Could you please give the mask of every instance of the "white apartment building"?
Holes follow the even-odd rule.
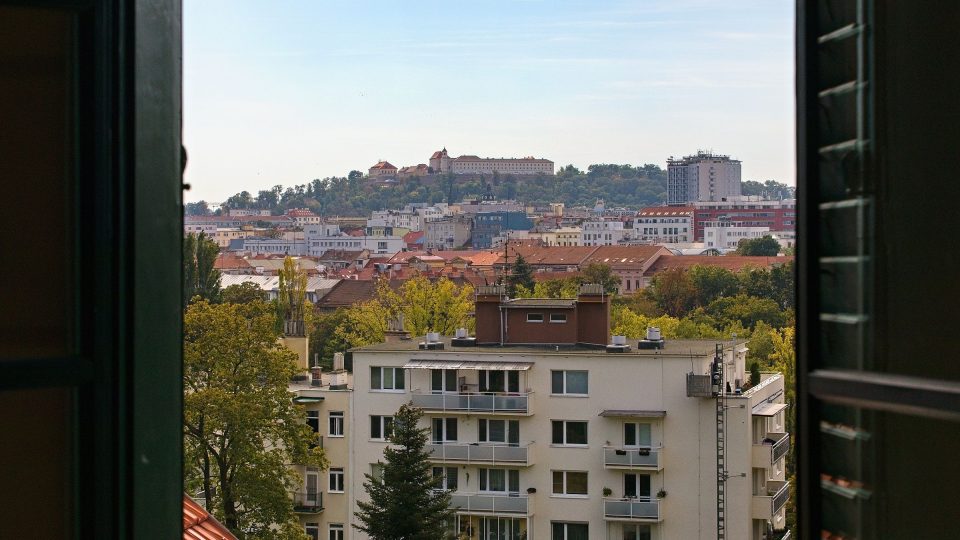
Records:
[[[694,207],[663,206],[644,208],[640,210],[634,220],[634,229],[633,240],[641,243],[662,244],[688,243],[694,240]]]
[[[707,248],[714,248],[723,251],[736,250],[741,240],[751,240],[773,235],[768,227],[757,227],[739,226],[733,223],[726,221],[720,222],[709,222],[704,224],[704,243]]]
[[[561,228],[539,231],[530,231],[526,237],[540,240],[547,246],[559,246],[563,247],[572,246],[580,246],[582,238],[582,229],[579,227],[559,227]]]
[[[238,250],[255,254],[278,254],[294,256],[301,256],[308,255],[308,243],[303,238],[295,239],[275,238],[255,236],[250,236],[242,239],[242,247]]]
[[[472,220],[467,216],[451,216],[444,218],[426,221],[424,232],[424,248],[431,249],[449,250],[461,247],[470,240],[473,226]]]
[[[631,231],[625,228],[623,220],[615,219],[596,218],[583,221],[581,225],[580,241],[580,245],[587,246],[617,245],[623,240],[629,237]]]
[[[380,211],[372,211],[371,218],[367,220],[367,227],[391,227],[404,228],[413,231],[418,231],[422,230],[422,218],[418,213],[411,211],[384,210]]]
[[[353,236],[342,232],[338,225],[327,223],[304,226],[304,234],[309,256],[321,256],[329,250],[357,251],[366,249],[375,254],[392,254],[402,250],[404,245],[402,236]]]
[[[501,290],[478,289],[476,339],[438,337],[390,342],[354,350],[355,391],[352,395],[350,489],[357,499],[364,499],[363,474],[377,471],[388,440],[392,415],[401,405],[410,402],[426,411],[422,426],[431,429],[433,469],[452,493],[457,532],[471,539],[538,539],[693,540],[718,538],[718,484],[722,478],[725,538],[744,540],[769,539],[768,531],[785,528],[785,507],[790,488],[784,477],[784,457],[789,449],[789,435],[784,431],[783,377],[772,373],[756,387],[741,392],[746,350],[743,342],[721,344],[718,363],[715,341],[630,341],[635,348],[608,345],[609,297],[588,285],[576,300],[502,300]],[[714,371],[722,384],[710,386]],[[718,421],[724,441],[718,445]],[[355,530],[350,538],[368,538]]]
[[[683,205],[698,201],[720,201],[729,197],[741,196],[741,162],[724,155],[718,155],[711,152],[699,151],[696,155],[691,155],[678,159],[671,157],[668,161],[668,205]]]

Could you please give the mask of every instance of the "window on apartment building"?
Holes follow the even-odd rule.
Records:
[[[519,371],[491,370],[479,370],[479,392],[519,392]]]
[[[515,469],[479,468],[479,490],[482,492],[511,493],[519,493],[519,471]]]
[[[330,468],[328,477],[329,481],[328,486],[328,492],[333,493],[344,493],[344,468]]]
[[[374,481],[378,482],[382,482],[383,478],[383,464],[379,462],[370,464],[370,474]]]
[[[458,391],[458,379],[457,370],[453,369],[431,369],[431,393],[454,393]]]
[[[647,474],[624,473],[623,478],[623,493],[624,497],[651,497],[651,477]]]
[[[544,320],[544,315],[541,313],[528,313],[525,320],[529,323],[542,323]]]
[[[567,314],[563,313],[551,313],[549,318],[550,323],[567,323]]]
[[[341,411],[330,411],[328,418],[328,435],[332,437],[344,437],[344,413]]]
[[[441,478],[440,489],[451,491],[456,491],[458,488],[458,467],[433,467],[432,470],[433,478]]]
[[[625,422],[623,429],[624,446],[629,447],[647,447],[651,446],[652,436],[652,427],[650,423],[629,422]]]
[[[392,426],[393,420],[392,416],[387,416],[371,415],[371,425],[370,438],[376,440],[387,440],[392,434]]]
[[[307,412],[307,417],[306,422],[311,428],[314,433],[319,433],[319,411],[313,410]]]
[[[478,441],[482,443],[505,443],[511,445],[519,445],[519,421],[515,420],[489,419],[482,418],[478,420]]]
[[[551,522],[551,540],[589,540],[589,528],[587,523]]]
[[[622,540],[652,540],[652,527],[648,524],[628,524],[626,523],[622,525]]]
[[[586,396],[588,393],[588,372],[585,370],[553,370],[551,373],[551,393],[557,395],[571,395]]]
[[[453,442],[457,442],[457,426],[458,428],[457,418],[449,417],[445,418],[433,418],[432,425],[432,440],[434,443]]]
[[[586,496],[588,493],[588,473],[585,471],[552,471],[552,494],[559,495]]]
[[[320,540],[320,530],[319,523],[305,523],[305,532],[308,537],[312,540]]]
[[[381,391],[396,391],[405,389],[405,376],[403,367],[385,367],[373,366],[370,368],[371,376],[371,389]]]
[[[328,540],[344,540],[344,524],[339,524],[331,523],[328,527]]]
[[[587,431],[588,421],[576,421],[552,420],[552,444],[557,445],[587,445]]]

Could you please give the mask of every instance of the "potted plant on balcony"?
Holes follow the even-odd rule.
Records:
[[[602,491],[603,497],[610,497],[612,494],[612,489],[608,487],[603,487]]]
[[[663,489],[662,488],[658,491],[657,496],[659,498],[664,498],[667,496],[667,492]]]
[[[535,487],[528,487],[526,491],[529,494],[533,494],[537,491]]]

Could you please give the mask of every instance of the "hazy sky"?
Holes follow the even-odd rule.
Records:
[[[221,201],[235,193],[306,183],[314,178],[346,175],[352,168],[364,171],[382,158],[398,166],[426,163],[431,153],[445,145],[452,155],[475,154],[486,157],[546,157],[560,166],[570,163],[582,168],[593,163],[665,164],[667,158],[709,149],[743,160],[743,179],[774,179],[794,185],[793,2],[782,0],[729,1],[639,0],[625,2],[573,1],[376,1],[184,0],[184,139],[189,155],[187,200]]]

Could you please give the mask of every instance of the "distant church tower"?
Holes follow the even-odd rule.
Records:
[[[437,151],[433,153],[429,161],[429,166],[433,171],[435,173],[446,173],[452,171],[451,163],[451,159],[448,154],[447,149],[444,147],[441,151]]]

